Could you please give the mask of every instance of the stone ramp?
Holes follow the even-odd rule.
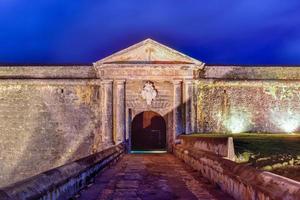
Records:
[[[179,199],[184,200],[205,199],[209,200],[218,199],[226,200],[232,199],[231,197],[221,191],[179,160],[171,154],[127,154],[114,166],[106,170],[95,178],[96,181],[78,195],[77,199],[82,200],[99,200],[122,199],[160,200]]]

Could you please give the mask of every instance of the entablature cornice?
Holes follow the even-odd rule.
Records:
[[[110,79],[139,80],[143,80],[147,79],[154,80],[163,80],[184,79],[198,79],[200,72],[203,68],[198,66],[192,65],[156,65],[152,64],[140,65],[128,65],[104,64],[106,65],[96,66],[95,68],[97,72],[97,77],[104,79]]]

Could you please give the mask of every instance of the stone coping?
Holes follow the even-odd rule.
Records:
[[[179,139],[181,144],[192,148],[210,152],[222,157],[228,157],[226,158],[234,159],[235,154],[234,152],[234,148],[233,139],[230,137],[193,137],[186,135],[182,135],[177,138]]]
[[[75,79],[90,79],[97,78],[95,68],[92,66],[0,66],[0,79],[19,79],[23,78],[24,79],[64,79],[68,78]]]
[[[29,85],[48,86],[93,86],[100,86],[102,82],[102,80],[98,79],[1,79],[0,77],[0,85]]]
[[[223,66],[218,66],[206,65],[204,68],[203,77],[205,78],[218,79],[262,79],[260,80],[267,79],[285,80],[289,79],[298,80],[300,79],[300,66],[284,66],[286,65],[278,66],[258,66],[254,65],[250,66],[229,66],[231,65]]]
[[[219,186],[223,191],[228,193],[236,199],[241,199],[245,200],[252,199],[279,199],[300,200],[300,182],[295,181],[272,173],[259,170],[252,167],[236,163],[218,156],[212,153],[194,149],[188,146],[180,145],[174,145],[174,154],[179,158],[196,170],[200,172],[203,176],[207,178],[212,182]]]
[[[78,160],[50,170],[29,178],[5,187],[0,189],[0,199],[3,200],[48,199],[68,199],[75,195],[78,191],[85,187],[94,176],[99,172],[106,167],[111,163],[117,160],[124,152],[124,148],[123,144],[119,144],[102,151]]]

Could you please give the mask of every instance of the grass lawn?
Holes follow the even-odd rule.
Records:
[[[187,135],[187,137],[222,138],[233,137],[234,141],[236,155],[242,153],[246,151],[255,154],[262,154],[265,156],[284,153],[300,155],[300,134],[263,134],[247,133],[242,134],[195,134]]]

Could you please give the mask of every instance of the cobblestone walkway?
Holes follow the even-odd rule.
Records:
[[[127,154],[114,166],[106,170],[95,178],[95,183],[90,185],[87,189],[82,191],[77,199],[84,200],[105,200],[116,199],[129,200],[133,199],[150,200],[161,200],[178,199],[182,200],[205,199],[209,200],[216,199],[220,199],[224,200],[231,199],[229,196],[223,193],[212,185],[205,179],[189,168],[171,154]]]

